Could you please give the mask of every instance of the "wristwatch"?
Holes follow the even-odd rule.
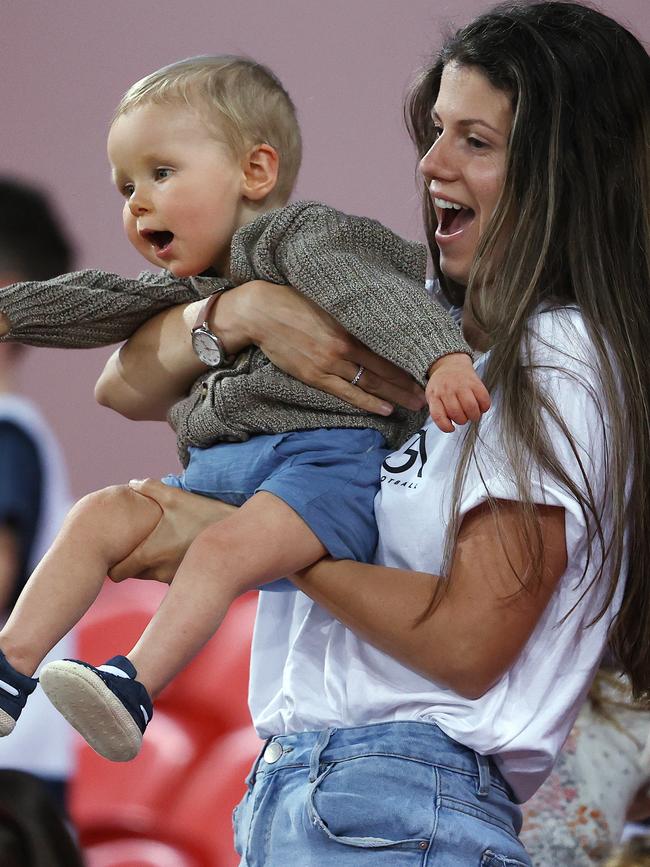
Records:
[[[210,328],[208,321],[211,310],[219,297],[226,289],[222,288],[210,295],[200,309],[196,322],[192,329],[191,336],[193,349],[200,360],[209,367],[216,368],[224,366],[229,360],[224,347],[220,339]]]

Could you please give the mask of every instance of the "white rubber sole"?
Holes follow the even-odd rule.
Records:
[[[85,666],[69,660],[60,660],[48,664],[41,671],[39,676],[40,684],[51,703],[82,736],[94,751],[106,759],[117,762],[129,761],[139,753],[142,741],[142,734],[129,712],[95,672]]]
[[[13,730],[17,721],[12,716],[3,710],[0,709],[0,738],[9,735]]]

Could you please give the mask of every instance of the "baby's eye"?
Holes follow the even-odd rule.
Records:
[[[130,183],[126,183],[121,186],[120,191],[123,197],[128,199],[133,195],[134,189],[134,184]]]
[[[172,169],[164,167],[160,167],[155,170],[155,180],[163,180],[171,176],[172,172]]]

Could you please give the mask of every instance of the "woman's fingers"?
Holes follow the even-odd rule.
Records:
[[[327,357],[317,356],[312,359],[312,365],[302,369],[308,383],[329,393],[360,409],[382,415],[389,415],[397,404],[415,412],[426,405],[424,391],[410,375],[389,361],[378,356],[362,344],[355,342],[346,347],[344,351],[328,353]],[[359,372],[363,368],[361,375],[353,385],[353,381]]]
[[[415,411],[421,409],[425,404],[424,391],[411,375],[388,360],[377,355],[362,344],[358,343],[353,347],[351,363],[345,372],[350,372],[349,380],[353,379],[361,365],[365,368],[356,386],[366,392],[391,403],[400,405]]]
[[[313,302],[289,287],[257,282],[252,285],[254,291],[262,292],[258,304],[254,306],[255,325],[251,336],[267,356],[276,366],[307,384],[325,391],[363,410],[386,415],[398,404],[417,411],[424,406],[423,391],[410,375],[389,361],[377,355],[345,330],[334,318]],[[355,387],[351,382],[361,365],[366,369]],[[273,299],[273,304],[268,304],[269,293]]]
[[[164,484],[156,480],[149,479],[129,482],[130,486],[135,492],[152,499],[161,507],[163,514],[158,524],[145,540],[120,563],[113,567],[109,575],[112,580],[118,582],[128,577],[151,579],[170,583],[189,546],[201,530],[231,514],[235,508],[219,501],[187,492]]]

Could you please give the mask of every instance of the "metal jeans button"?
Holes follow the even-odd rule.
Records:
[[[278,761],[283,753],[283,747],[276,741],[269,743],[264,752],[263,757],[268,764],[272,764]]]

